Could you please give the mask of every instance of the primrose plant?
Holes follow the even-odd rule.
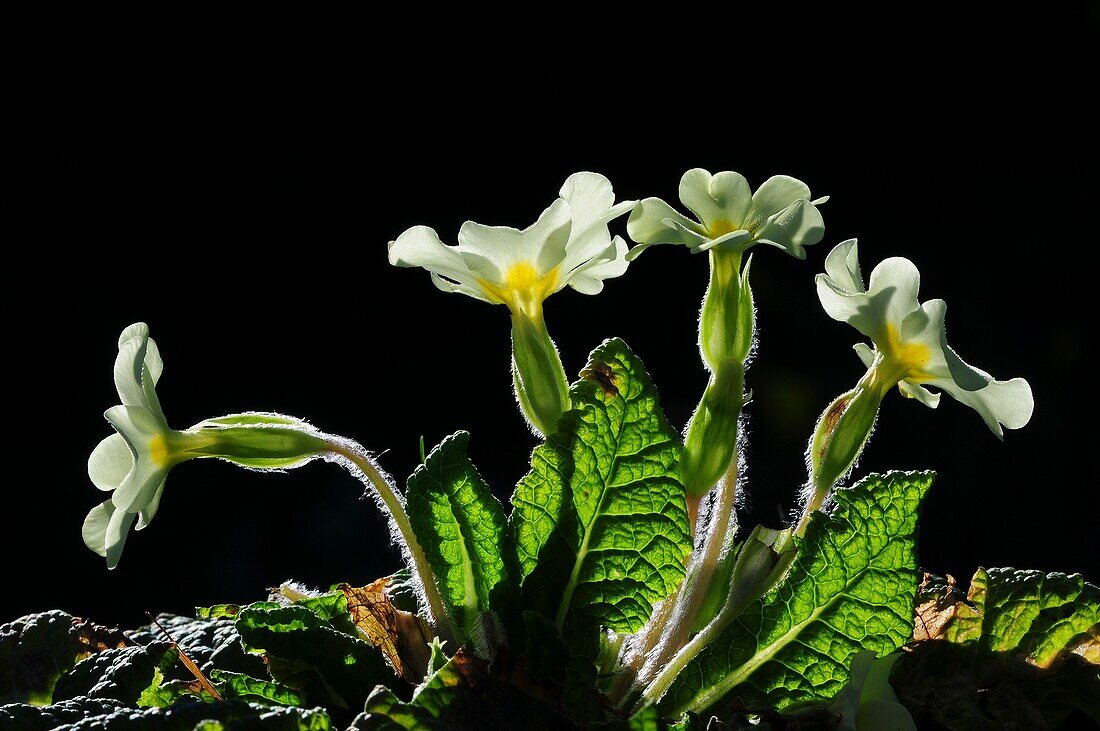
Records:
[[[91,481],[111,496],[89,512],[82,531],[86,545],[116,567],[129,532],[152,524],[169,471],[192,458],[216,458],[254,470],[286,470],[320,459],[338,464],[364,483],[388,517],[406,566],[377,586],[370,603],[353,593],[319,594],[285,586],[273,599],[238,611],[237,626],[245,642],[279,660],[274,635],[251,641],[259,614],[302,605],[314,610],[333,595],[354,620],[356,637],[386,658],[377,678],[358,681],[373,728],[457,726],[472,703],[493,718],[493,703],[510,704],[501,717],[516,723],[538,717],[540,728],[644,721],[652,728],[755,709],[775,714],[820,713],[845,728],[871,728],[872,717],[914,728],[912,716],[888,684],[900,649],[912,640],[919,579],[914,548],[918,510],[934,476],[928,472],[892,472],[845,484],[866,447],[883,400],[895,385],[902,395],[936,409],[942,392],[975,410],[996,436],[1028,424],[1033,408],[1031,388],[1022,378],[1000,381],[963,361],[945,341],[943,300],[918,300],[919,272],[907,258],[886,258],[864,283],[855,238],[834,246],[815,282],[826,315],[849,324],[865,339],[854,346],[867,371],[808,427],[807,475],[789,526],[740,528],[735,510],[747,488],[745,464],[746,371],[756,345],[757,308],[750,283],[751,257],[771,246],[800,261],[825,236],[821,198],[795,177],[776,175],[753,190],[741,174],[692,169],[679,180],[680,208],[657,198],[616,202],[611,183],[598,173],[576,172],[534,223],[522,229],[465,222],[450,246],[432,228],[414,225],[388,244],[390,264],[427,269],[436,288],[507,307],[511,316],[513,386],[521,414],[540,440],[506,511],[465,454],[470,436],[457,431],[425,456],[402,492],[363,446],[292,417],[256,411],[212,418],[183,430],[170,429],[155,389],[164,364],[145,324],[131,325],[121,334],[114,376],[121,403],[104,414],[116,432],[102,441],[88,459]],[[656,390],[636,353],[615,337],[597,346],[572,384],[549,332],[543,303],[565,286],[595,296],[642,252],[658,244],[680,245],[706,257],[711,272],[698,323],[699,351],[709,379],[682,437],[662,413]],[[298,688],[301,703],[330,704],[279,662],[270,661],[273,680]],[[609,228],[622,216],[633,247]]]

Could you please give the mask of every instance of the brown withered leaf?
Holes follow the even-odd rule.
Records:
[[[78,617],[72,617],[72,628],[71,635],[83,648],[77,658],[82,659],[105,650],[121,648],[132,644],[122,631],[116,628],[109,628]]]
[[[956,581],[952,575],[940,576],[924,572],[916,595],[915,620],[912,641],[918,641],[941,639],[945,629],[955,617],[960,603],[965,602],[965,597],[956,585]]]
[[[1080,656],[1084,661],[1092,665],[1100,665],[1100,625],[1095,625],[1074,646],[1066,648],[1069,653]]]
[[[352,620],[365,639],[382,651],[397,674],[413,684],[418,683],[423,679],[430,656],[431,631],[419,617],[394,607],[386,592],[390,580],[387,576],[362,587],[353,587],[344,582],[337,587],[345,594]]]

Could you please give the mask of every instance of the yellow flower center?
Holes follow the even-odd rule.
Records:
[[[545,274],[540,276],[536,268],[526,260],[513,264],[505,273],[503,284],[499,284],[483,279],[477,280],[484,290],[494,302],[506,304],[513,309],[519,309],[532,313],[537,311],[542,302],[554,291],[559,281],[560,266],[555,267]]]
[[[883,345],[882,350],[892,366],[891,370],[896,369],[900,376],[899,380],[908,380],[915,383],[930,380],[931,376],[924,372],[923,368],[931,358],[931,351],[929,347],[921,343],[911,342],[902,342],[897,328],[891,324],[886,324],[886,341]]]
[[[724,235],[742,229],[740,226],[727,219],[719,219],[711,223],[707,228],[707,232],[710,238],[717,238]]]
[[[705,228],[709,238],[714,239],[732,232],[743,230],[748,231],[751,235],[755,235],[756,231],[759,227],[759,221],[755,219],[745,221],[739,224],[727,219],[721,219],[714,221]]]
[[[169,448],[166,438],[162,435],[156,435],[149,443],[149,455],[151,460],[159,467],[163,467],[167,465],[169,458]]]

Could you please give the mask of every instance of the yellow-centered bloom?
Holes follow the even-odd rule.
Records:
[[[117,431],[99,443],[88,459],[88,474],[97,488],[111,493],[111,497],[91,511],[84,522],[82,533],[88,547],[106,559],[111,569],[117,565],[131,526],[137,521],[136,529],[141,530],[149,524],[158,509],[167,474],[174,463],[172,445],[173,433],[166,423],[155,389],[163,369],[163,364],[157,347],[144,323],[135,323],[121,333],[114,369],[115,385],[122,404],[108,409],[103,415]]]
[[[657,197],[644,199],[634,209],[628,222],[628,234],[639,244],[630,251],[627,258],[632,260],[650,246],[661,244],[678,244],[687,246],[694,254],[709,250],[741,252],[759,243],[775,246],[800,259],[805,258],[805,247],[819,242],[823,236],[824,224],[817,207],[827,200],[827,196],[811,200],[810,189],[806,184],[790,176],[778,175],[769,178],[754,193],[743,175],[732,171],[723,171],[713,175],[705,169],[698,168],[685,171],[679,185],[679,197],[682,204],[695,215],[695,219],[685,216]]]
[[[108,409],[104,415],[117,432],[99,442],[88,459],[88,475],[95,486],[112,496],[89,512],[82,527],[83,540],[90,549],[107,559],[109,569],[117,566],[131,527],[142,530],[156,515],[169,471],[182,462],[197,458],[215,457],[256,470],[282,470],[299,466],[322,455],[327,448],[326,436],[304,422],[277,414],[249,412],[205,420],[187,430],[175,431],[168,426],[154,388],[164,368],[160,355],[145,323],[135,323],[121,333],[114,369],[114,380],[122,404]]]
[[[633,208],[635,201],[615,202],[612,186],[603,175],[582,171],[569,177],[560,191],[560,197],[543,212],[535,223],[522,230],[467,221],[459,230],[457,247],[444,245],[435,230],[425,226],[413,226],[388,245],[388,257],[391,264],[403,267],[422,267],[430,272],[433,283],[443,291],[460,293],[494,304],[505,304],[514,313],[523,313],[531,319],[541,318],[542,301],[567,285],[585,294],[596,294],[603,289],[603,280],[623,274],[627,266],[625,259],[627,244],[619,237],[612,237],[607,229],[608,222]]]
[[[825,310],[834,319],[847,322],[872,341],[873,347],[861,342],[853,347],[869,370],[861,385],[884,394],[896,384],[904,396],[915,399],[932,408],[938,406],[940,395],[929,391],[925,386],[935,387],[977,411],[994,434],[1003,438],[1003,427],[1014,429],[1024,426],[1030,419],[1034,404],[1030,385],[1022,377],[999,382],[985,372],[965,363],[946,342],[944,323],[946,304],[941,298],[918,303],[920,275],[914,264],[905,258],[888,258],[875,267],[865,287],[859,264],[857,241],[851,238],[835,247],[825,261],[825,273],[816,277],[818,296]]]

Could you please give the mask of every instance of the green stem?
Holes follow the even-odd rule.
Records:
[[[735,518],[735,501],[737,486],[738,466],[736,455],[729,465],[729,469],[718,485],[707,535],[700,550],[693,558],[675,601],[675,606],[655,650],[650,653],[638,675],[637,686],[651,684],[653,678],[661,675],[668,662],[684,647],[699,622],[699,614],[720,565],[732,548],[738,527]]]
[[[739,615],[748,604],[764,595],[782,581],[797,554],[787,531],[769,531],[758,527],[746,542],[737,559],[738,564],[734,569],[729,591],[721,610],[701,631],[664,662],[642,693],[634,710],[658,702],[682,670]],[[765,541],[756,540],[761,533],[768,534]]]
[[[454,634],[450,619],[436,584],[434,575],[423,550],[420,546],[404,508],[404,500],[395,490],[388,476],[374,462],[362,447],[353,441],[340,438],[330,439],[327,444],[328,449],[327,456],[346,465],[350,463],[350,471],[359,475],[361,480],[373,488],[386,507],[405,544],[414,569],[420,580],[429,609],[431,624],[441,640],[454,642]]]
[[[752,299],[746,273],[741,272],[741,252],[710,250],[710,279],[701,310],[699,340],[702,357],[711,377],[687,430],[681,464],[692,531],[694,536],[699,503],[712,489],[717,489],[710,522],[700,550],[693,555],[685,578],[676,594],[668,600],[673,605],[648,624],[640,645],[647,652],[634,687],[645,684],[688,639],[698,625],[700,613],[723,558],[730,550],[737,532],[737,525],[734,511],[737,493],[739,420],[744,403],[744,364],[752,348],[755,325]]]

